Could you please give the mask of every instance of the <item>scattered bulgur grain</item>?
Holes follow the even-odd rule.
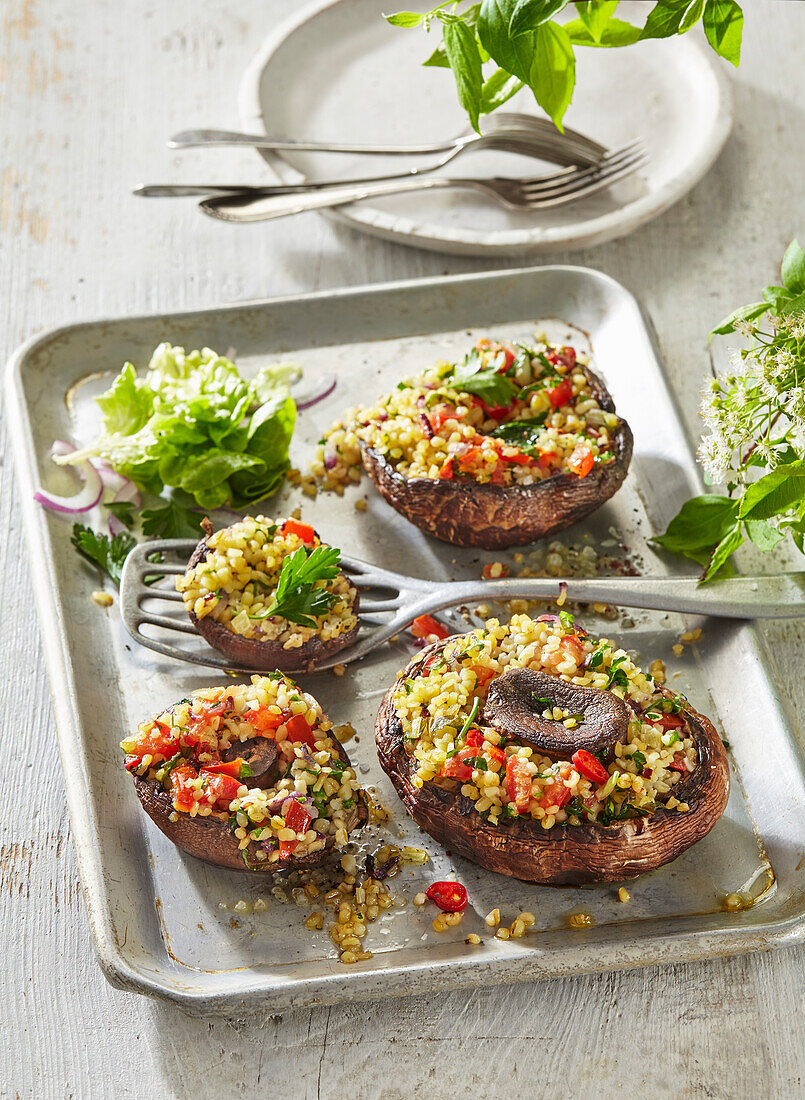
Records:
[[[343,677],[346,672],[346,666],[342,664],[338,664],[333,666],[332,673],[337,677]]]
[[[484,918],[486,924],[490,927],[496,927],[500,922],[500,912],[499,908],[495,908]]]
[[[744,903],[740,894],[732,893],[725,897],[724,902],[724,908],[729,911],[737,911],[743,908]]]
[[[594,926],[594,920],[591,914],[581,913],[570,914],[567,919],[569,927],[576,929],[588,928]]]
[[[624,903],[628,902],[631,898],[631,895],[625,887],[621,886],[618,892],[618,897],[621,902]]]
[[[480,937],[475,933],[469,933],[465,939],[465,943],[469,945],[477,945],[482,942]]]
[[[324,921],[323,913],[318,912],[314,912],[305,921],[305,927],[310,930],[319,930],[323,929]]]
[[[672,647],[672,652],[678,657],[682,655],[684,651],[684,646],[681,644],[674,644]]]
[[[427,899],[425,892],[418,892],[413,899],[413,904],[418,907],[425,906]]]
[[[354,508],[361,512],[365,512],[367,509],[367,501],[363,498],[358,498],[354,503]]]
[[[508,940],[510,937],[510,933],[508,928],[502,927],[495,932],[495,937],[501,940]]]
[[[97,590],[92,592],[92,600],[99,606],[104,607],[108,607],[112,605],[114,601],[112,595],[101,590]]]

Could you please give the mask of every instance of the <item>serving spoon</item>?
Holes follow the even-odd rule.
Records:
[[[327,658],[315,667],[318,672],[359,660],[405,629],[415,618],[484,600],[540,599],[555,600],[559,594],[560,578],[514,578],[444,582],[411,577],[341,554],[341,569],[360,593],[359,619],[362,627],[354,645]],[[655,577],[571,578],[561,581],[569,600],[737,619],[781,619],[805,617],[805,572],[717,579],[700,586],[696,577]],[[173,588],[156,587],[154,579],[184,574],[188,558],[198,543],[192,540],[154,540],[137,546],[126,559],[120,585],[121,616],[128,633],[139,643],[166,656],[196,664],[242,673],[256,671],[231,662],[209,649],[197,654],[142,632],[148,626],[199,637],[185,613],[182,596]],[[147,610],[143,605],[152,601],[172,603],[179,616]],[[180,555],[182,562],[148,561],[156,555]]]

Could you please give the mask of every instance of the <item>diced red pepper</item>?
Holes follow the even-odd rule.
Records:
[[[545,810],[554,807],[561,809],[571,798],[571,791],[564,783],[561,776],[557,776],[545,787],[539,801],[540,806]]]
[[[513,350],[506,346],[501,346],[500,351],[502,351],[504,358],[504,364],[500,369],[499,373],[504,373],[514,363],[516,356]]]
[[[441,468],[439,472],[439,479],[455,479],[454,456],[450,456],[446,461]]]
[[[435,903],[438,908],[445,912],[462,912],[468,904],[468,896],[466,888],[460,883],[452,881],[439,881],[430,885],[426,891],[426,897]]]
[[[573,395],[572,385],[568,379],[563,379],[557,386],[551,389],[547,390],[547,395],[551,405],[555,409],[567,404],[571,399]]]
[[[507,760],[506,769],[507,791],[509,800],[521,814],[528,811],[531,794],[531,777],[526,762],[516,755],[510,755]]]
[[[490,746],[490,748],[484,751],[484,756],[494,771],[499,771],[506,763],[507,758],[505,752],[496,746]]]
[[[306,719],[301,715],[295,715],[287,719],[286,724],[288,740],[306,744],[309,748],[314,748],[316,739],[312,729]]]
[[[243,715],[244,720],[247,722],[257,731],[265,734],[276,729],[284,723],[286,716],[281,713],[276,713],[269,709],[269,706],[265,704],[251,710],[245,711]]]
[[[578,665],[583,660],[584,654],[584,646],[582,641],[576,634],[570,634],[562,637],[560,641],[560,648]]]
[[[169,775],[174,808],[183,812],[189,812],[195,800],[193,793],[194,789],[191,783],[199,777],[192,767],[185,765],[174,768]]]
[[[676,754],[671,762],[668,766],[669,770],[676,771],[682,773],[687,773],[688,769],[684,754]]]
[[[481,732],[477,727],[473,727],[467,732],[465,744],[467,748],[480,749],[483,742],[483,736]]]
[[[666,731],[680,728],[684,725],[684,721],[679,715],[662,713],[657,719],[653,717],[648,720],[654,724],[659,725]]]
[[[159,757],[169,759],[174,756],[179,747],[179,733],[169,726],[160,722],[155,722],[149,729],[136,738],[137,750],[131,756],[137,759],[137,767],[147,753],[156,758]]]
[[[564,346],[559,349],[552,349],[545,353],[545,358],[553,365],[561,365],[571,369],[576,364],[577,356],[574,348],[568,346]]]
[[[484,690],[492,679],[494,679],[496,674],[493,670],[485,666],[477,665],[473,665],[472,668],[476,675],[476,681],[475,690],[480,691]]]
[[[450,636],[450,631],[430,615],[421,615],[412,622],[410,629],[415,638],[423,638],[434,635],[440,639],[444,639]]]
[[[558,459],[558,452],[548,449],[540,449],[538,457],[538,462],[541,467],[547,470],[552,468]]]
[[[205,799],[210,805],[216,806],[220,803],[222,808],[229,810],[229,805],[236,796],[241,785],[239,780],[227,774],[220,774],[206,768],[202,768],[200,775],[206,780]]]
[[[607,782],[608,776],[607,770],[599,760],[586,750],[579,749],[571,758],[573,764],[580,774],[594,783],[599,786]]]
[[[570,470],[580,478],[587,476],[593,468],[595,463],[594,457],[591,448],[585,444],[578,444],[573,451],[568,459],[568,466]]]
[[[310,544],[314,542],[316,536],[314,528],[307,524],[302,523],[294,519],[288,519],[283,524],[281,531],[282,536],[291,535],[296,535],[304,544]]]
[[[203,768],[204,772],[211,772],[231,777],[239,780],[241,769],[245,762],[242,758],[239,757],[227,762],[222,761],[215,763],[205,764]]]
[[[296,800],[292,800],[285,815],[285,826],[298,834],[304,834],[312,817],[305,808]],[[279,859],[285,859],[289,857],[299,844],[299,838],[288,841],[279,840]]]
[[[443,404],[437,406],[429,412],[428,416],[432,427],[437,431],[449,420],[457,418],[456,408],[451,405]]]
[[[473,757],[478,754],[473,750],[469,750],[465,748],[453,757],[448,758],[442,766],[441,771],[441,776],[443,777],[456,779],[464,782],[472,778],[472,769],[463,762],[462,755],[465,757]]]

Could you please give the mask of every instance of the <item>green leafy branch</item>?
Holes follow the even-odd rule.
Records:
[[[529,87],[539,105],[559,128],[573,95],[576,78],[575,47],[608,48],[627,46],[641,40],[684,34],[700,21],[710,46],[735,66],[739,65],[744,15],[736,0],[656,0],[642,28],[615,17],[620,0],[579,0],[575,3],[576,17],[561,23],[554,19],[567,8],[570,0],[483,0],[459,11],[463,0],[445,0],[427,12],[402,11],[384,17],[393,25],[404,28],[439,26],[443,40],[423,65],[452,69],[458,98],[474,129],[479,130],[479,116],[495,111],[523,87]]]
[[[740,333],[749,343],[738,353],[738,368],[712,380],[700,412],[711,433],[702,440],[699,453],[709,483],[727,485],[727,495],[701,495],[686,502],[665,533],[652,541],[659,547],[703,564],[702,580],[709,580],[725,567],[730,556],[748,539],[762,551],[770,551],[789,535],[800,552],[805,553],[805,253],[796,240],[787,248],[781,267],[781,284],[764,287],[761,301],[739,308],[714,329],[710,335]]]

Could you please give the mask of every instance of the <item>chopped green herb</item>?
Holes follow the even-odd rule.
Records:
[[[264,612],[248,617],[252,619],[263,619],[274,615],[306,627],[315,628],[317,616],[325,615],[337,600],[337,595],[317,586],[319,582],[332,579],[337,576],[340,562],[340,550],[333,547],[317,546],[308,554],[303,546],[283,560],[276,595]]]
[[[459,738],[465,735],[471,727],[480,708],[480,699],[476,697],[474,701],[473,706],[459,733]]]
[[[136,541],[129,533],[122,532],[111,538],[104,534],[97,533],[85,525],[74,523],[71,541],[81,556],[91,563],[101,568],[113,581],[119,587],[123,566],[128,555],[136,545]]]
[[[474,394],[491,406],[500,407],[511,404],[518,392],[517,384],[506,375],[498,372],[497,359],[487,366],[475,348],[465,358],[463,364],[456,364],[443,380],[446,386],[459,391]]]
[[[565,631],[572,631],[575,624],[574,616],[570,613],[565,611],[560,611],[559,618],[562,626]]]

